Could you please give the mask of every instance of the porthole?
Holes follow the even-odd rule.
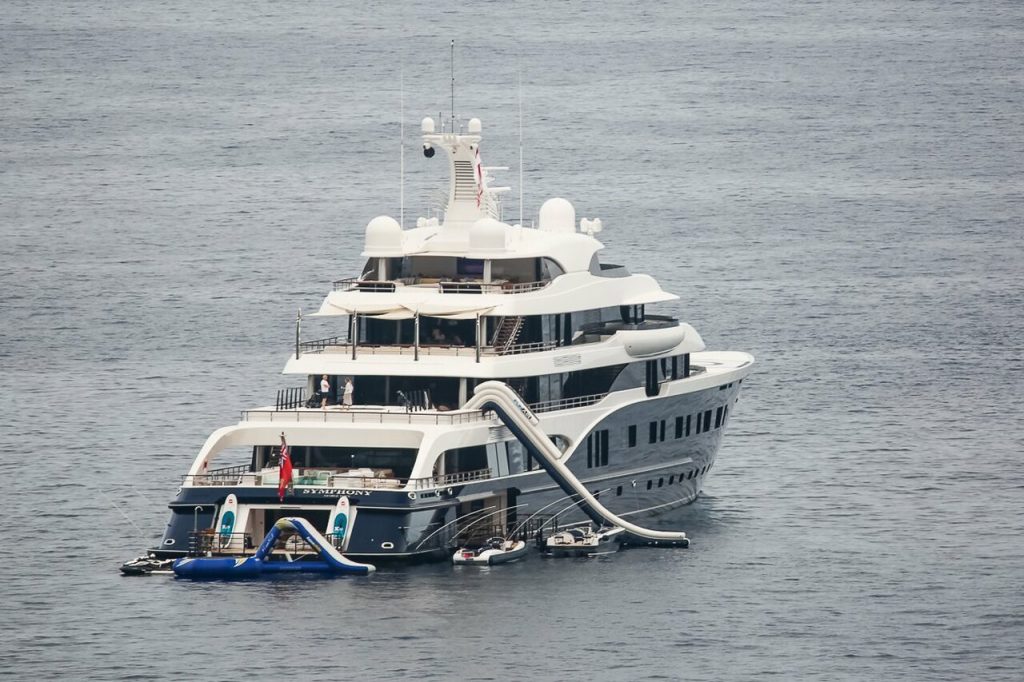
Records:
[[[663,487],[664,483],[664,478],[662,477],[660,477],[658,481],[658,488]]]
[[[622,491],[623,489],[621,485],[617,487],[616,492],[616,496],[620,496],[622,495]]]
[[[673,485],[674,483],[674,475],[670,475],[669,481],[669,485]]]
[[[687,476],[688,480],[693,478],[694,474],[695,474],[695,470],[691,470]]]
[[[167,538],[169,539],[165,539],[163,544],[167,546],[171,546],[175,544],[176,540],[173,538]]]
[[[390,542],[385,542],[381,543],[381,548],[387,550],[393,549],[394,547],[394,543]]]
[[[652,480],[648,480],[647,483],[647,490],[651,490],[653,486],[653,482]]]

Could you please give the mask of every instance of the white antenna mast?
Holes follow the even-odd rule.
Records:
[[[452,123],[451,132],[456,133],[455,124],[455,87],[454,64],[454,50],[455,42],[453,38],[451,41],[451,53],[450,57],[451,71],[451,119]]]
[[[400,71],[400,222],[401,229],[404,229],[404,57],[403,55]]]
[[[522,124],[523,120],[522,107],[521,68],[517,66],[518,95],[519,115],[519,210],[519,225],[523,226],[524,207],[523,192],[523,129]]]

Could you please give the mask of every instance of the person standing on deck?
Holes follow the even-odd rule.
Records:
[[[346,377],[343,393],[343,409],[348,409],[352,406],[354,390],[353,382],[351,377]]]
[[[323,375],[322,379],[320,383],[320,392],[322,401],[321,404],[322,409],[326,408],[329,395],[330,391],[330,383],[327,375]]]

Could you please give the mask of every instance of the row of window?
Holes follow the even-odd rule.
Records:
[[[696,415],[676,416],[675,421],[675,439],[689,437],[692,433],[697,434],[719,428],[725,425],[728,415],[728,405],[723,405],[713,411],[709,409]],[[666,438],[666,420],[650,421],[648,438],[650,443],[663,442]],[[635,447],[637,443],[637,425],[629,425],[628,430],[628,447]],[[712,428],[712,415],[714,411],[714,425]]]
[[[673,485],[677,483],[681,483],[685,480],[691,480],[696,475],[704,476],[712,464],[708,464],[703,467],[679,474],[677,479],[676,475],[670,475],[668,479],[668,485]],[[655,479],[647,479],[646,486],[646,490],[652,490],[655,483]],[[657,480],[657,487],[662,488],[665,484],[665,478],[660,476]],[[616,489],[616,496],[621,496],[623,492],[623,486],[619,485]],[[633,487],[636,486],[635,481]],[[595,497],[598,495],[595,492]]]

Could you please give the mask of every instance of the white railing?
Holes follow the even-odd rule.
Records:
[[[597,403],[610,394],[606,392],[597,394],[532,403],[527,406],[535,413],[549,412],[559,410],[570,409],[592,405]]]
[[[377,490],[423,490],[439,488],[493,478],[490,468],[418,478],[396,478],[389,470],[376,472],[371,475],[365,475],[363,470],[342,470],[307,468],[296,468],[291,485],[296,488],[315,488]],[[243,485],[254,487],[278,487],[279,480],[276,469],[269,469],[257,472],[250,471],[247,465],[229,468],[238,471],[229,475],[215,473],[183,476],[183,484],[187,486],[210,486],[223,487]]]
[[[506,281],[484,282],[480,280],[449,280],[442,277],[399,277],[392,280],[362,280],[358,278],[346,278],[332,282],[334,291],[361,291],[375,293],[393,293],[398,285],[409,286],[432,286],[437,288],[440,293],[480,293],[517,294],[538,290],[550,284],[551,280],[545,280],[530,282],[512,282]]]
[[[495,348],[491,346],[482,346],[480,350],[481,356],[495,356],[512,355],[552,350],[560,346],[555,342],[534,342],[532,343],[514,344],[506,348]],[[352,345],[341,337],[331,338],[300,344],[303,353],[351,353]],[[378,345],[361,343],[356,346],[357,356],[361,354],[382,355],[416,356],[415,346],[411,344]],[[465,357],[476,357],[475,346],[442,345],[430,345],[424,344],[419,346],[418,355],[427,355]]]
[[[428,412],[421,411],[407,412],[400,408],[388,409],[382,406],[378,407],[355,406],[347,410],[332,407],[331,409],[307,408],[299,408],[291,410],[277,410],[270,408],[247,410],[241,412],[241,421],[248,422],[299,423],[317,423],[406,424],[451,425],[490,421],[481,411]]]

